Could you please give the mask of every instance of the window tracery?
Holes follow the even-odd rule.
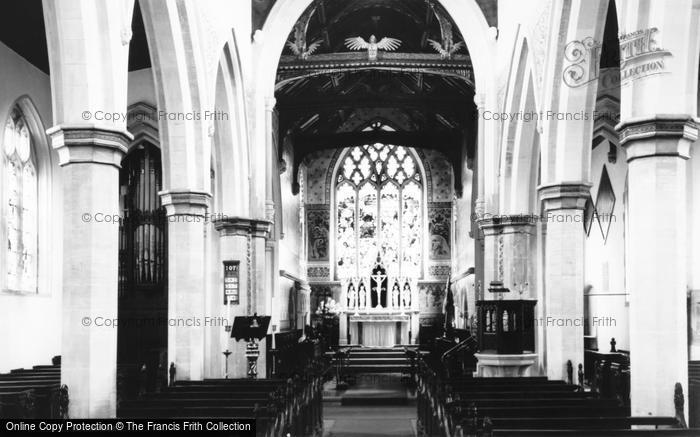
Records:
[[[4,206],[6,242],[6,288],[14,291],[37,292],[37,251],[38,243],[37,228],[38,190],[36,165],[31,136],[26,120],[19,109],[14,109],[7,120],[4,132],[3,143],[5,173],[4,190]]]
[[[342,160],[336,175],[336,248],[337,274],[340,279],[368,274],[376,264],[378,256],[390,276],[417,277],[421,276],[423,203],[423,181],[414,155],[405,147],[378,143],[350,148]]]

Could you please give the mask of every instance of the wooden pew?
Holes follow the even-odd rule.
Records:
[[[580,387],[560,381],[548,381],[544,378],[450,378],[421,362],[419,366],[417,406],[419,435],[432,437],[471,436],[553,436],[557,435],[588,436],[642,436],[646,435],[677,436],[700,435],[700,430],[677,429],[681,424],[675,417],[630,417],[629,404],[618,397],[602,397],[601,393],[582,391]]]
[[[0,374],[0,417],[7,418],[57,418],[60,410],[59,404],[61,391],[60,378],[60,367],[56,365],[46,365],[44,366],[35,366],[31,369],[14,369],[5,374]]]
[[[632,437],[653,437],[657,436],[662,437],[697,437],[697,430],[687,429],[651,429],[647,430],[643,429],[627,430],[628,429],[618,430],[545,430],[539,429],[537,430],[498,430],[493,432],[491,436],[526,437],[551,436],[594,437],[623,437],[627,436]]]
[[[307,435],[319,433],[322,426],[322,380],[325,370],[311,371],[306,376],[293,379],[211,379],[200,381],[180,381],[158,393],[147,393],[138,398],[124,401],[118,407],[117,416],[124,418],[247,418],[256,420],[259,436],[274,437],[288,433],[295,435]]]

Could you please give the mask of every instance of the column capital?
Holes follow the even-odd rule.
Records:
[[[128,145],[133,139],[133,135],[124,129],[120,129],[110,126],[103,126],[91,124],[63,124],[55,126],[45,131],[50,138],[52,147],[57,150],[60,166],[78,163],[90,163],[110,165],[121,169],[121,162],[128,149]]]
[[[485,236],[489,236],[502,234],[523,233],[534,233],[534,226],[537,221],[538,217],[531,214],[513,214],[511,215],[496,215],[484,217],[476,221]]]
[[[204,217],[209,206],[209,202],[211,197],[210,193],[204,191],[184,189],[173,189],[171,190],[165,190],[158,193],[161,198],[162,205],[166,208],[166,212],[168,216],[174,216],[183,215]]]
[[[631,118],[620,123],[615,127],[620,133],[620,145],[626,148],[627,161],[645,157],[660,156],[676,156],[687,160],[690,155],[690,144],[698,139],[698,124],[693,116],[681,114],[658,114],[649,117]]]
[[[590,194],[591,183],[579,181],[572,182],[562,182],[551,184],[540,185],[538,188],[539,195],[544,207],[545,211],[551,211],[565,209],[577,209],[584,210],[586,202]]]
[[[219,232],[221,236],[251,236],[266,239],[270,237],[272,226],[272,222],[264,219],[257,219],[242,217],[227,217],[215,221],[215,227]]]

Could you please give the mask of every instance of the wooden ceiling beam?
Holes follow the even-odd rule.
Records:
[[[330,34],[328,30],[327,17],[325,4],[323,0],[317,0],[317,6],[318,18],[320,26],[321,32],[321,36],[324,42],[325,48],[330,48],[331,46]]]
[[[458,110],[462,109],[466,112],[473,103],[473,99],[467,96],[421,96],[411,95],[401,96],[397,95],[384,97],[376,96],[341,96],[334,95],[311,98],[299,97],[287,100],[282,97],[278,97],[276,108],[280,111],[301,111],[308,112],[331,111],[340,109],[369,108],[410,108],[425,109],[428,113],[446,109]]]

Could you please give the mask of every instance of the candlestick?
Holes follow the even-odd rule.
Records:
[[[228,379],[229,375],[228,366],[228,360],[229,356],[233,353],[230,350],[226,349],[226,350],[222,352],[225,357],[225,379]]]

